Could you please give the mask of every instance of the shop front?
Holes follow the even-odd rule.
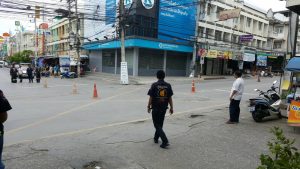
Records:
[[[126,52],[125,59],[127,63],[128,67],[128,74],[132,76],[153,76],[159,70],[165,70],[167,76],[188,76],[190,72],[189,73],[190,63],[191,65],[193,47],[181,44],[175,44],[162,42],[154,40],[145,39],[139,38],[135,38],[131,39],[127,39],[125,43],[126,48]],[[116,74],[120,74],[121,53],[120,46],[120,42],[116,40],[106,42],[97,44],[87,44],[83,47],[89,51],[90,61],[90,67],[97,72],[102,72]]]

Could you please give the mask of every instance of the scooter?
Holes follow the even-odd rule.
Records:
[[[77,78],[77,76],[75,72],[71,72],[65,71],[67,72],[63,72],[61,75],[61,79],[66,78]]]
[[[273,84],[270,89],[266,92],[262,91],[258,89],[255,89],[253,90],[259,92],[259,97],[251,99],[250,100],[249,110],[255,122],[262,122],[263,118],[271,116],[276,116],[281,119],[282,117],[280,109],[280,105],[282,101],[280,98],[280,97],[276,90],[279,87],[275,87],[275,85],[277,82],[278,81],[274,81]]]

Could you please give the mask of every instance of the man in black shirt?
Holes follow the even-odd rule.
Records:
[[[2,162],[2,156],[3,144],[4,132],[4,128],[3,124],[7,119],[7,111],[11,110],[12,109],[8,101],[5,97],[2,91],[0,89],[0,169],[4,169],[5,167],[3,163]]]
[[[27,73],[29,81],[29,83],[33,83],[33,70],[30,64],[29,67],[27,69]]]
[[[11,81],[12,83],[16,83],[17,81],[17,76],[18,72],[17,68],[16,68],[14,63],[13,63],[11,68],[10,69]]]
[[[149,91],[148,90],[148,95],[150,96],[148,104],[148,113],[150,113],[152,108],[152,117],[154,126],[156,130],[154,137],[154,142],[157,143],[160,136],[162,143],[160,146],[161,148],[165,148],[169,146],[169,142],[163,130],[163,125],[166,112],[168,108],[168,104],[170,104],[170,114],[173,114],[173,104],[172,97],[173,93],[172,88],[170,84],[164,81],[165,76],[165,72],[161,70],[157,72],[157,76],[158,80],[157,82],[153,83]]]

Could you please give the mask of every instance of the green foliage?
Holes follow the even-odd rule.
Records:
[[[12,62],[21,63],[21,62],[26,63],[31,62],[30,55],[33,55],[33,51],[29,50],[25,50],[21,52],[19,52],[17,53],[10,57],[9,56],[9,60],[12,64]]]
[[[269,150],[271,155],[265,155],[263,154],[260,156],[261,164],[257,169],[300,169],[300,153],[299,153],[297,148],[292,145],[295,143],[295,139],[291,140],[286,138],[283,133],[283,130],[278,127],[274,127],[271,131],[275,136],[276,138],[272,139],[272,141],[268,143]]]

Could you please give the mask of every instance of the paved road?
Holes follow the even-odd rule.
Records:
[[[233,78],[196,83],[196,93],[192,95],[190,80],[183,80],[172,83],[175,95],[174,96],[175,114],[167,119],[166,128],[172,144],[170,150],[163,151],[152,143],[153,128],[150,117],[146,112],[148,85],[129,85],[125,86],[119,85],[115,78],[95,78],[91,77],[73,80],[54,78],[47,78],[49,88],[43,88],[43,84],[29,84],[26,80],[21,84],[10,84],[7,69],[0,69],[0,87],[6,94],[14,109],[9,112],[9,120],[5,123],[6,131],[5,143],[6,147],[4,155],[8,168],[19,168],[19,165],[27,164],[21,168],[32,168],[37,165],[42,165],[46,168],[58,168],[65,165],[79,168],[90,161],[102,161],[105,168],[151,168],[155,169],[204,168],[256,168],[259,154],[266,149],[265,143],[270,136],[267,132],[271,126],[276,125],[284,127],[291,136],[295,136],[291,129],[287,128],[284,120],[274,120],[260,124],[255,124],[247,110],[247,99],[257,96],[253,88],[267,89],[276,78],[265,78],[260,84],[254,79],[246,79],[246,86],[242,106],[241,125],[228,126],[224,124],[228,117],[228,97]],[[96,81],[100,98],[92,100],[93,86]],[[72,86],[75,82],[78,87],[79,95],[72,94]],[[150,81],[155,78],[148,77]]]

